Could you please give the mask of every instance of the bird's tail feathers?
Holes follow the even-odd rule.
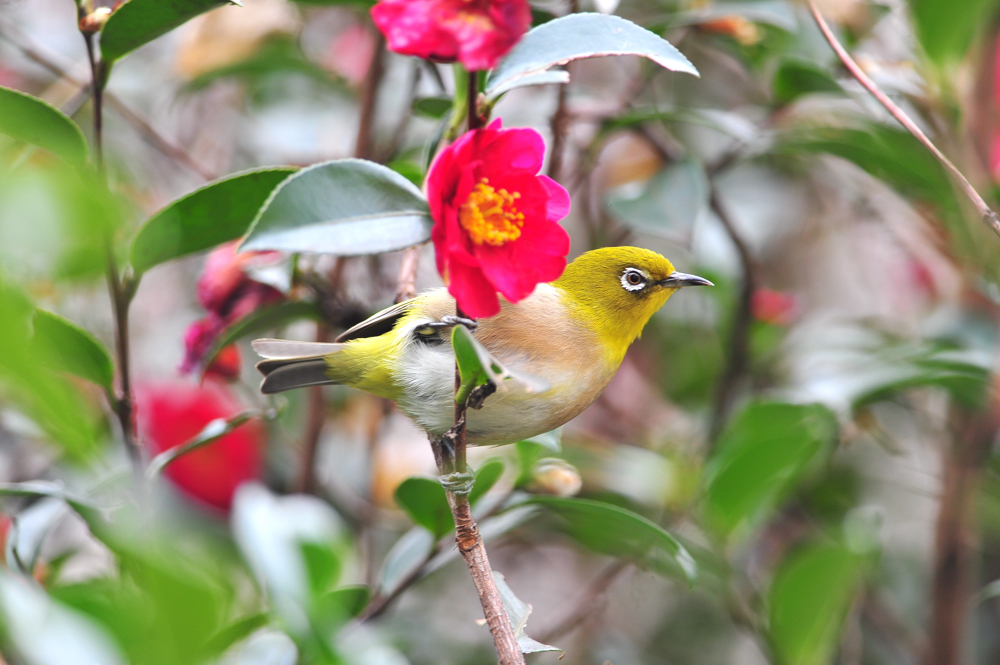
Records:
[[[336,383],[328,374],[327,355],[340,351],[344,345],[333,343],[313,343],[271,339],[260,339],[251,343],[254,350],[265,359],[258,363],[256,367],[264,376],[260,391],[265,394],[271,394],[302,387]]]

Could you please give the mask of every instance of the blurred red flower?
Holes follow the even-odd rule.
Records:
[[[385,36],[390,50],[405,55],[415,56],[439,62],[459,62],[469,70],[492,69],[531,26],[531,12],[528,0],[383,0],[372,8],[371,15],[376,25]]]
[[[795,295],[766,288],[759,288],[753,294],[751,304],[751,310],[755,319],[762,322],[779,326],[789,326],[798,318],[799,310],[799,301]]]
[[[136,392],[136,414],[137,430],[143,443],[154,455],[184,444],[194,438],[211,422],[232,417],[244,410],[223,384],[210,382],[201,386],[177,382],[139,387]],[[261,477],[264,428],[258,421],[251,420],[217,440],[184,455],[165,468],[164,474],[186,495],[204,504],[229,511],[237,487],[244,482]]]
[[[179,368],[182,373],[191,373],[199,368],[220,334],[230,325],[249,315],[261,307],[281,301],[285,296],[272,286],[251,279],[246,272],[247,268],[264,263],[270,263],[281,256],[276,252],[236,252],[238,241],[222,245],[210,253],[196,287],[198,300],[208,312],[207,316],[193,323],[184,335],[185,356]],[[204,373],[232,379],[238,378],[240,365],[238,349],[231,345],[221,351]]]
[[[462,311],[475,318],[491,316],[501,311],[497,291],[512,303],[529,296],[538,283],[557,279],[565,268],[570,242],[568,235],[558,222],[569,212],[570,200],[567,190],[551,179],[538,173],[542,165],[545,147],[541,136],[533,129],[502,129],[499,119],[488,127],[468,132],[440,153],[430,170],[427,180],[427,192],[434,225],[432,232],[437,268]]]

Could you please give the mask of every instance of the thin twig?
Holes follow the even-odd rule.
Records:
[[[570,120],[570,115],[567,108],[569,82],[558,86],[557,107],[551,118],[550,125],[552,136],[548,176],[558,181],[561,174],[567,136]],[[569,13],[576,13],[578,9],[578,0],[571,0]],[[570,72],[570,65],[567,63],[567,72]]]
[[[108,284],[115,326],[115,343],[120,387],[119,394],[111,406],[118,419],[126,451],[137,479],[142,477],[142,460],[135,436],[133,417],[134,404],[131,386],[129,342],[129,308],[135,286],[127,276],[123,276],[118,266],[112,237],[110,231],[105,239],[106,264]],[[85,42],[91,75],[93,114],[93,138],[96,166],[102,178],[106,180],[107,176],[104,166],[102,134],[102,100],[107,70],[97,58],[93,34],[82,33]]]
[[[406,249],[403,254],[398,279],[398,284],[394,302],[399,303],[411,299],[416,296],[416,277],[419,266],[421,248],[419,246]]]
[[[630,562],[622,560],[617,560],[606,567],[589,586],[579,602],[573,605],[574,610],[555,626],[540,637],[540,641],[547,644],[557,642],[560,638],[578,628],[597,612],[605,606],[607,593],[611,587],[630,567]]]
[[[205,180],[212,180],[215,176],[205,169],[185,150],[159,133],[143,118],[113,94],[105,91],[102,99],[140,134],[145,141],[165,156],[183,165]],[[82,87],[90,87],[91,83],[72,75],[67,68],[57,63],[53,57],[41,51],[14,34],[8,25],[0,23],[0,35],[28,58],[56,75]],[[63,109],[69,116],[74,113]]]
[[[709,442],[713,443],[721,432],[732,404],[733,395],[738,383],[748,373],[750,358],[749,337],[752,320],[752,302],[757,283],[756,266],[750,251],[720,199],[716,187],[711,185],[710,206],[722,224],[737,252],[742,272],[742,281],[730,332],[726,364],[717,386],[714,404],[709,426]]]
[[[151,460],[146,470],[146,476],[148,480],[153,480],[162,473],[165,468],[181,457],[191,452],[214,442],[233,431],[248,421],[254,418],[273,418],[275,414],[253,410],[247,410],[227,419],[217,419],[205,426],[201,432],[185,444],[167,450],[159,454]]]
[[[996,234],[1000,236],[1000,220],[960,170],[947,158],[902,109],[895,104],[865,73],[839,42],[817,8],[814,0],[807,0],[811,14],[824,37],[850,74],[912,135],[950,172],[963,192],[975,207],[981,218]]]

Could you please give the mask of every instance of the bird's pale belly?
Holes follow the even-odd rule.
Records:
[[[498,360],[511,367],[546,380],[553,387],[544,393],[528,393],[520,383],[510,380],[486,401],[483,409],[467,411],[467,436],[469,445],[494,445],[516,442],[550,431],[574,418],[595,400],[613,376],[615,369],[600,361],[581,363],[579,358],[555,358],[542,361],[498,354]],[[400,409],[431,434],[442,435],[454,424],[454,356],[449,345],[428,346],[417,343],[405,350],[406,360],[396,380],[405,385],[402,397],[398,402]]]

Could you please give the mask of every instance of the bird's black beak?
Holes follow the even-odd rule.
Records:
[[[658,282],[658,285],[669,288],[678,288],[690,286],[715,286],[712,282],[704,278],[695,275],[674,271],[668,275],[668,277]]]

